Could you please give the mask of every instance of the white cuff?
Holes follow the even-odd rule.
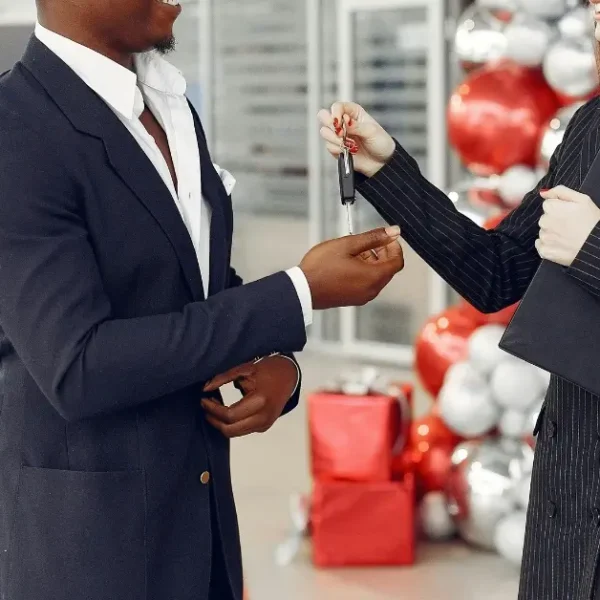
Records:
[[[307,280],[302,270],[298,267],[293,268],[286,271],[286,272],[291,279],[297,293],[302,309],[305,327],[312,325],[313,319],[313,315],[312,294]]]

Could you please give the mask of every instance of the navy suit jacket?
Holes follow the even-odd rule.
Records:
[[[148,158],[113,112],[60,59],[34,38],[13,70],[0,79],[0,323],[1,327],[0,498],[0,593],[3,600],[201,600],[207,598],[213,535],[220,536],[234,595],[241,599],[242,577],[238,529],[230,479],[228,441],[206,423],[200,405],[204,382],[230,368],[274,351],[289,353],[303,349],[306,337],[301,306],[290,277],[281,272],[244,286],[229,264],[233,224],[231,202],[212,163],[198,116],[194,115],[201,158],[203,193],[212,208],[209,298],[204,298],[200,271],[192,243],[172,197]],[[208,486],[199,481],[204,470],[213,475]],[[211,514],[211,493],[217,510]]]

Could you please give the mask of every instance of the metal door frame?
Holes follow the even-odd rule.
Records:
[[[447,51],[445,33],[446,29],[446,9],[444,0],[337,0],[338,48],[338,97],[351,99],[354,95],[353,17],[357,12],[372,12],[400,8],[423,8],[427,10],[429,30],[429,46],[427,83],[428,129],[428,171],[426,175],[436,186],[446,188],[447,162],[448,154],[446,124],[447,81],[446,76]],[[309,99],[309,181],[310,237],[311,244],[319,243],[323,231],[321,185],[323,174],[323,153],[318,131],[314,124],[322,99],[321,31],[321,3],[332,0],[307,0]],[[311,339],[311,346],[316,349],[343,355],[379,361],[390,361],[403,366],[411,366],[414,354],[412,345],[395,345],[357,340],[356,331],[356,308],[346,308],[341,311],[341,339],[339,343],[324,342],[322,338],[320,322],[316,320]],[[429,313],[434,314],[446,308],[448,301],[448,285],[430,269],[430,289],[428,307]],[[339,235],[344,235],[346,225],[344,216],[340,210]]]

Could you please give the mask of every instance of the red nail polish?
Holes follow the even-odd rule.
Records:
[[[549,189],[547,188],[542,188],[541,190],[540,188],[540,193],[544,193],[549,191]]]
[[[335,118],[333,122],[334,126],[337,130],[339,123],[339,119],[337,118]]]
[[[357,148],[359,147],[354,147],[350,149],[350,153],[353,154],[357,154],[359,149]]]
[[[353,121],[350,117],[348,124],[348,126],[352,126],[353,125]]]
[[[336,130],[336,134],[338,135],[342,132],[342,128],[337,127]]]

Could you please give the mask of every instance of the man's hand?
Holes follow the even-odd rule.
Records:
[[[390,159],[395,149],[395,143],[393,139],[377,121],[362,107],[355,103],[336,102],[329,110],[324,109],[319,112],[318,118],[322,127],[320,131],[321,136],[326,143],[327,150],[336,158],[340,155],[343,141],[342,136],[344,122],[347,127],[347,146],[353,154],[355,170],[369,177],[375,175]]]
[[[311,291],[313,307],[318,310],[347,306],[362,306],[377,297],[381,291],[404,266],[403,252],[399,242],[400,230],[397,226],[327,241],[318,245],[309,251],[299,265],[306,277]],[[378,255],[377,260],[370,252],[374,248]]]
[[[563,186],[558,186],[549,190],[543,190],[539,193],[545,200],[543,205],[544,213],[539,222],[540,232],[535,245],[541,257],[566,267],[572,264],[594,228],[600,220],[600,210],[589,196]]]
[[[297,384],[298,371],[294,363],[285,357],[273,356],[254,363],[244,364],[214,378],[203,389],[208,392],[214,391],[231,382],[237,383],[243,391],[244,395],[240,401],[228,407],[211,400],[201,400],[206,413],[207,421],[227,437],[234,438],[268,430],[281,415]]]

